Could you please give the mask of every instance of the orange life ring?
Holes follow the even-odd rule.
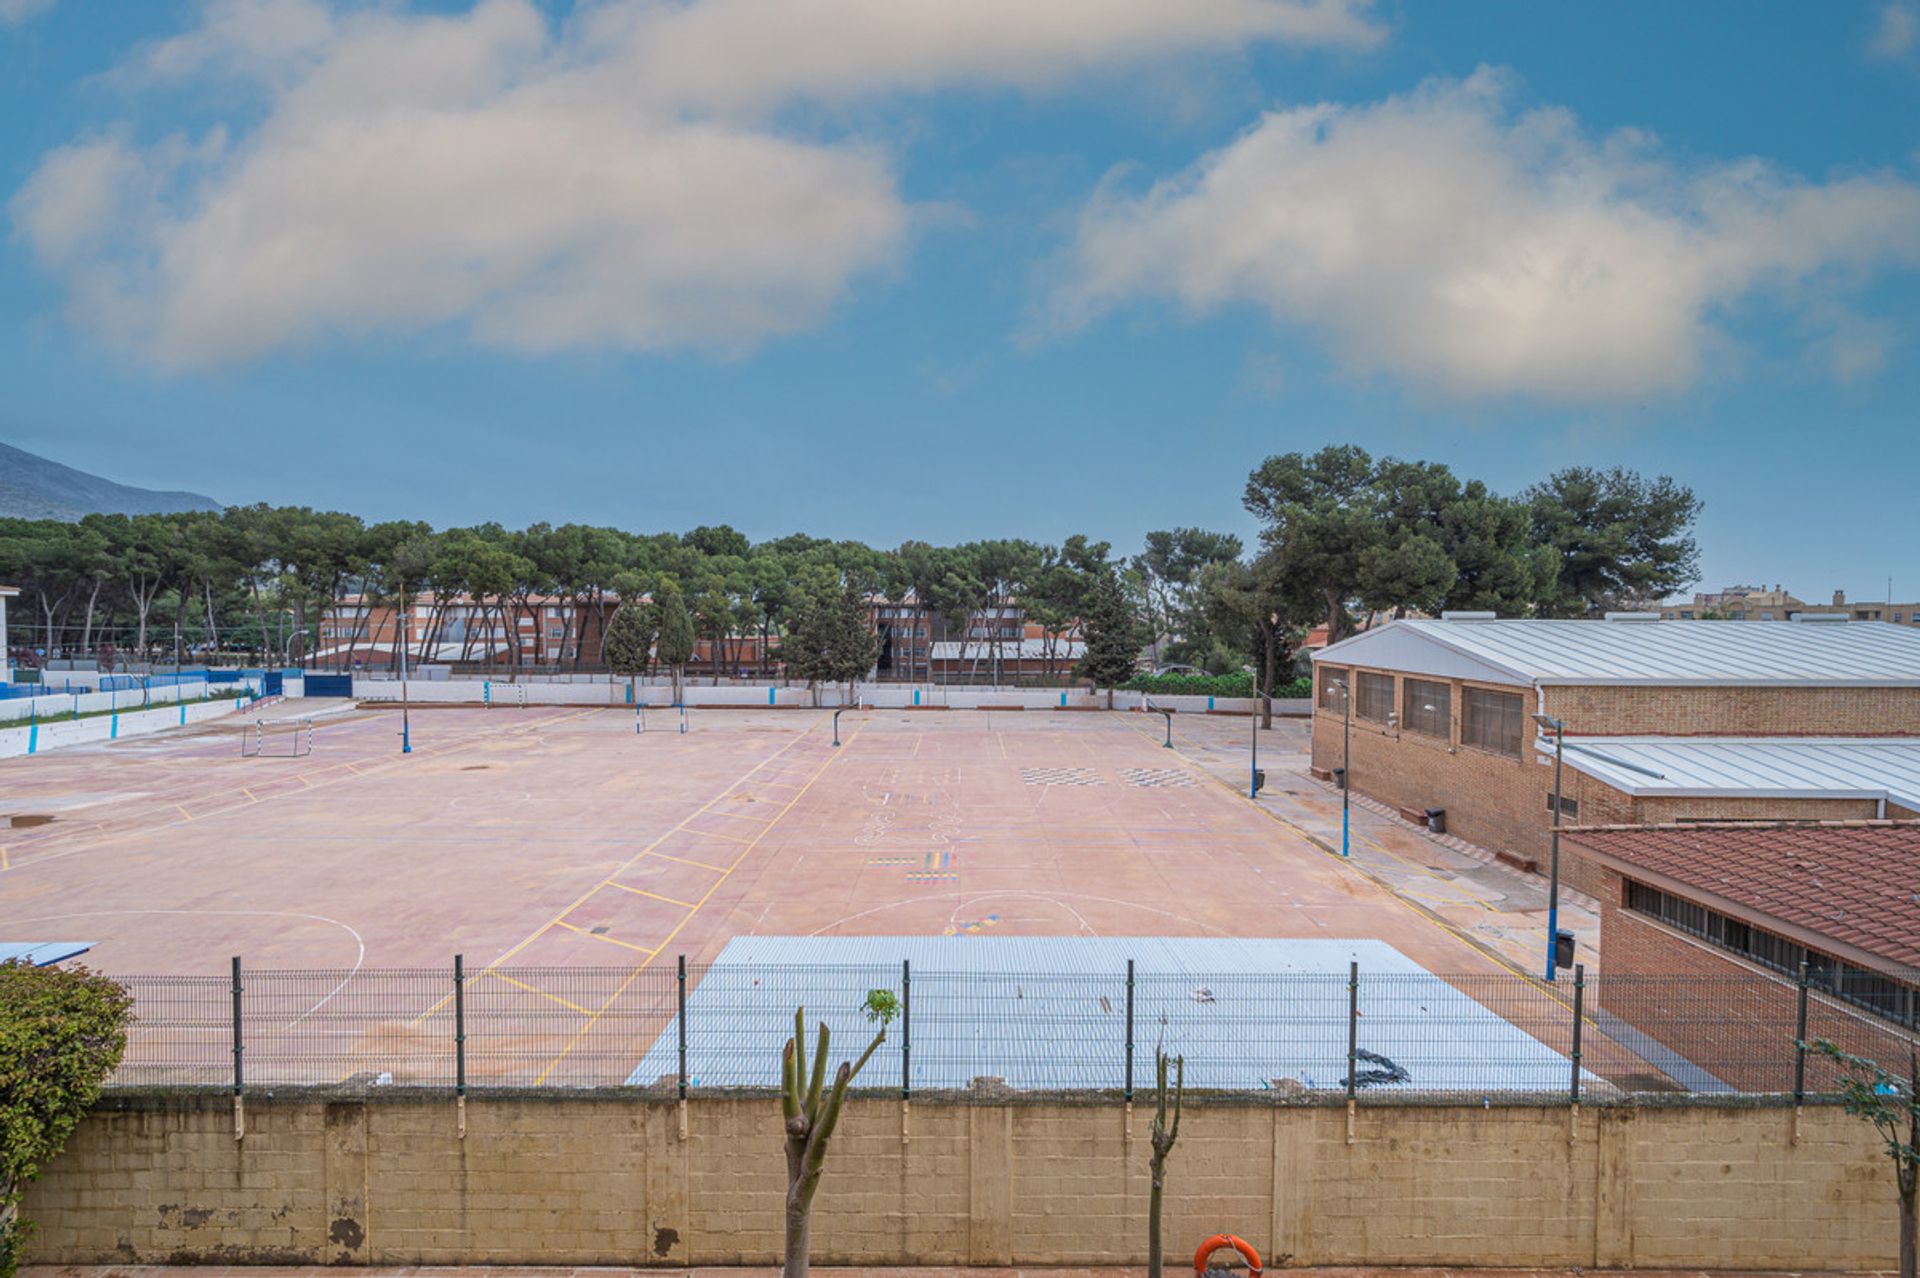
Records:
[[[1196,1275],[1205,1275],[1208,1259],[1217,1250],[1230,1247],[1245,1259],[1249,1267],[1251,1278],[1260,1278],[1263,1271],[1259,1255],[1251,1245],[1234,1235],[1216,1234],[1203,1242],[1195,1253],[1194,1266]]]

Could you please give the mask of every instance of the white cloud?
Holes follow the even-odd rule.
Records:
[[[1890,0],[1881,7],[1874,30],[1867,43],[1867,53],[1873,58],[1892,61],[1902,60],[1914,54],[1920,46],[1920,8],[1902,0]]]
[[[784,105],[962,85],[1041,85],[1083,72],[1266,40],[1365,46],[1379,38],[1363,0],[948,0],[604,0],[556,26],[529,0],[482,0],[461,13],[432,16],[355,0],[207,0],[197,28],[145,47],[116,77],[134,93],[154,83],[248,85],[247,127],[140,146],[127,131],[53,151],[11,203],[15,232],[69,288],[75,321],[171,365],[202,366],[246,360],[287,344],[455,327],[482,342],[529,353],[581,347],[736,350],[817,325],[859,279],[897,267],[917,223],[944,215],[903,201],[890,157],[857,141],[800,135],[773,122]]]
[[[0,0],[0,26],[16,24],[51,8],[55,0]]]
[[[1631,133],[1590,139],[1565,111],[1510,112],[1508,77],[1484,70],[1464,82],[1434,82],[1414,93],[1363,106],[1318,105],[1268,114],[1236,141],[1140,194],[1128,194],[1114,174],[1082,213],[1074,239],[1059,262],[1047,320],[1055,330],[1071,330],[1130,300],[1167,296],[1198,313],[1241,302],[1263,307],[1280,323],[1320,331],[1350,369],[1390,374],[1458,398],[1517,395],[1572,402],[1620,400],[1683,388],[1698,376],[1719,315],[1763,290],[1802,310],[1816,297],[1824,309],[1879,267],[1920,264],[1920,187],[1886,174],[1808,183],[1755,160],[1690,170],[1660,156],[1650,139]],[[1856,339],[1837,363],[1856,374],[1868,364]]]

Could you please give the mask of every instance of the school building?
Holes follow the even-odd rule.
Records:
[[[1415,817],[1440,809],[1447,830],[1530,869],[1545,864],[1553,816],[1554,739],[1542,716],[1564,725],[1562,812],[1565,826],[1699,822],[1901,818],[1920,815],[1920,632],[1888,624],[1845,620],[1741,623],[1664,621],[1645,613],[1592,621],[1502,620],[1479,614],[1451,614],[1439,620],[1397,621],[1315,653],[1314,771],[1327,778],[1348,764],[1353,788]],[[1579,856],[1563,857],[1562,877],[1587,892],[1600,885]]]

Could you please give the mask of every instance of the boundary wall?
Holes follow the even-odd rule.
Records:
[[[780,1103],[769,1096],[672,1098],[629,1091],[475,1094],[459,1109],[450,1097],[379,1089],[247,1097],[244,1138],[236,1139],[234,1098],[220,1092],[110,1094],[25,1196],[28,1264],[775,1265],[781,1252],[784,1179]],[[1167,1248],[1175,1263],[1200,1239],[1222,1230],[1249,1238],[1274,1265],[1860,1270],[1890,1266],[1897,1247],[1897,1202],[1889,1164],[1868,1126],[1833,1106],[1602,1104],[1581,1108],[1384,1105],[1275,1104],[1190,1097],[1168,1171]],[[1151,1105],[981,1096],[851,1100],[835,1138],[813,1222],[814,1261],[834,1265],[1130,1266],[1144,1263]]]
[[[66,746],[155,733],[242,712],[252,707],[255,699],[245,696],[161,705],[148,709],[131,709],[77,720],[43,719],[39,722],[0,729],[0,758],[30,755]],[[154,701],[161,702],[160,689],[155,689]],[[139,694],[119,694],[123,699]],[[83,713],[91,707],[81,706]]]
[[[997,689],[968,686],[858,684],[849,701],[844,686],[823,686],[816,691],[805,686],[755,685],[706,686],[689,680],[683,687],[682,697],[690,708],[871,708],[875,709],[1100,710],[1107,708],[1107,695],[1079,689]],[[642,684],[630,691],[625,683],[528,683],[505,680],[407,681],[406,698],[412,705],[459,704],[509,707],[548,705],[666,706],[674,703],[670,686]],[[1250,714],[1259,703],[1253,698],[1172,696],[1117,690],[1112,697],[1115,710],[1166,709],[1182,713]],[[399,703],[402,693],[400,680],[354,677],[354,697],[365,703]],[[1274,714],[1284,717],[1309,715],[1311,702],[1305,699],[1275,699]]]

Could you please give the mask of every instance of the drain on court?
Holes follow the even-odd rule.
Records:
[[[1029,786],[1098,786],[1104,784],[1094,769],[1077,767],[1034,767],[1020,769],[1023,783]]]
[[[1117,771],[1125,785],[1139,787],[1169,787],[1190,788],[1196,784],[1196,779],[1191,773],[1177,769],[1151,768],[1122,768]]]

